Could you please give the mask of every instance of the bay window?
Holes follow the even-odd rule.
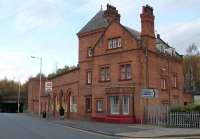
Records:
[[[128,96],[124,96],[123,99],[123,113],[124,115],[128,115],[129,113],[129,109],[130,97]]]
[[[119,114],[120,113],[119,108],[119,96],[110,96],[110,113],[114,115],[117,114]]]

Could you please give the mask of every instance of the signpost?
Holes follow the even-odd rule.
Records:
[[[154,89],[150,89],[144,88],[146,89],[142,89],[141,92],[141,96],[148,99],[152,98],[156,98],[157,96],[157,91]]]
[[[45,84],[45,92],[49,94],[50,93],[52,92],[52,82],[48,81],[46,81]]]
[[[48,119],[50,115],[50,95],[52,92],[52,82],[48,81],[46,81],[45,84],[45,92],[48,96]]]

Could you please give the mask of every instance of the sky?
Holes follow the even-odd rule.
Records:
[[[5,78],[17,81],[23,82],[27,81],[29,77],[35,76],[39,71],[39,66],[40,62],[39,59],[32,59],[31,56],[42,57],[43,64],[42,69],[43,73],[48,74],[56,71],[57,68],[61,68],[68,64],[70,66],[78,64],[78,42],[77,33],[100,9],[102,4],[103,9],[105,10],[107,2],[117,7],[118,10],[121,15],[121,23],[134,29],[140,31],[140,15],[142,6],[148,4],[154,8],[155,24],[156,33],[160,34],[162,39],[166,41],[171,46],[175,48],[181,54],[185,54],[186,48],[193,43],[195,43],[200,46],[200,14],[199,10],[200,0],[186,0],[188,1],[180,0],[24,0],[0,0],[0,80]]]

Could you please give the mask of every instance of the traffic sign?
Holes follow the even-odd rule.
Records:
[[[45,92],[49,92],[48,93],[52,92],[52,82],[48,81],[46,81],[45,84]]]
[[[156,92],[158,92],[154,89],[151,89],[145,88],[141,90],[141,96],[145,98],[155,98],[157,94]]]

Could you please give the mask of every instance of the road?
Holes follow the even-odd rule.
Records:
[[[115,137],[111,137],[99,134],[83,131],[76,129],[71,128],[60,125],[54,124],[42,119],[35,118],[21,114],[16,114],[0,113],[0,139],[116,139]]]

